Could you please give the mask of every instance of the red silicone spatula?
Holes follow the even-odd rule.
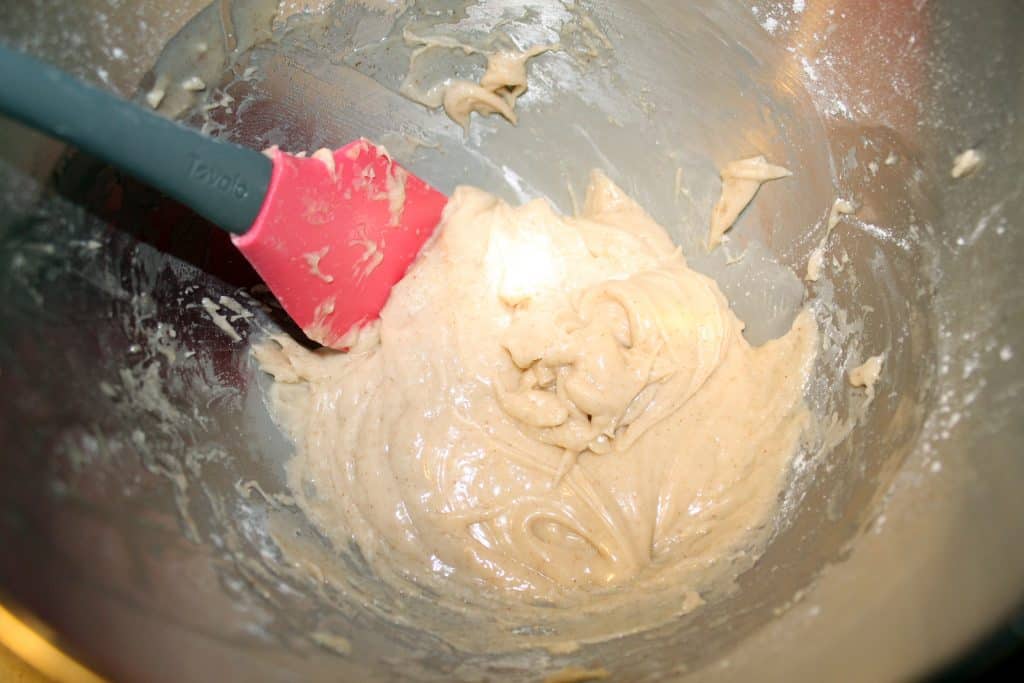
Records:
[[[402,277],[438,223],[447,198],[392,160],[380,147],[361,139],[334,151],[321,150],[308,159],[273,150],[268,153],[274,168],[259,214],[247,232],[231,238],[268,285],[288,313],[310,338],[334,349],[346,346],[342,340],[349,331],[377,318],[393,287]]]
[[[308,158],[272,149],[265,154],[209,137],[90,86],[33,59],[0,47],[0,112],[76,146],[132,174],[188,206],[227,231],[293,319],[311,339],[333,348],[344,348],[347,333],[377,318],[394,284],[400,280],[440,220],[447,198],[393,161],[383,149],[361,139],[332,152],[323,149]]]

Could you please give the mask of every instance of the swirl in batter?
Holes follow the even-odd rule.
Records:
[[[378,573],[436,587],[457,586],[522,604],[569,605],[596,594],[646,592],[655,585],[692,596],[727,557],[759,546],[767,536],[790,461],[809,418],[802,394],[818,333],[809,312],[800,313],[788,334],[754,349],[742,337],[742,324],[713,280],[690,269],[664,230],[604,175],[594,172],[580,217],[562,217],[541,199],[516,208],[478,189],[459,187],[447,207],[436,237],[393,292],[379,322],[366,330],[349,354],[308,350],[282,336],[256,349],[262,368],[273,375],[273,410],[295,440],[297,453],[289,466],[290,482],[305,512],[339,548],[354,542]]]

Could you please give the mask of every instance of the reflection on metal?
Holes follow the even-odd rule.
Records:
[[[50,680],[60,683],[105,683],[102,679],[75,661],[59,649],[41,634],[42,629],[34,629],[0,605],[0,645],[11,651],[35,670]]]

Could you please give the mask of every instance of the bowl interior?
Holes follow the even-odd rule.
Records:
[[[809,435],[795,462],[771,546],[731,593],[670,624],[609,641],[603,625],[558,636],[586,641],[574,652],[555,653],[529,644],[559,629],[557,616],[519,627],[523,646],[495,652],[462,648],[430,631],[439,614],[429,595],[396,594],[367,574],[357,548],[331,548],[290,504],[283,471],[292,447],[266,414],[263,378],[248,355],[249,342],[290,325],[225,236],[187,211],[82,154],[66,154],[43,197],[0,221],[0,379],[0,544],[0,589],[47,620],[105,673],[138,680],[176,680],[218,669],[247,680],[532,679],[571,666],[604,665],[623,680],[661,680],[671,673],[712,672],[743,642],[793,609],[829,564],[841,562],[878,518],[881,501],[942,400],[948,401],[950,352],[941,341],[964,317],[941,293],[950,236],[940,191],[947,181],[932,157],[931,130],[919,124],[936,78],[918,42],[930,44],[934,16],[925,13],[764,3],[565,2],[389,3],[285,3],[237,0],[215,3],[192,18],[165,47],[137,94],[165,88],[161,112],[256,149],[276,144],[289,151],[335,147],[361,135],[384,143],[399,161],[446,192],[469,182],[516,203],[542,196],[569,213],[592,168],[604,170],[669,230],[693,266],[716,277],[755,345],[783,333],[803,305],[814,309],[824,337],[807,397],[823,427]],[[500,31],[522,47],[547,42],[561,46],[531,61],[519,126],[476,116],[468,135],[445,117],[399,95],[412,52],[402,30],[483,42]],[[793,180],[764,187],[722,248],[707,254],[702,245],[724,162],[758,153],[795,171]],[[822,237],[834,199],[852,199],[858,210],[831,234],[827,275],[810,286],[801,279],[809,255]],[[879,392],[870,400],[845,382],[845,371],[878,352],[887,354]],[[440,49],[423,72],[479,76],[482,59]],[[335,568],[327,581],[289,560],[298,553]],[[468,620],[456,628],[485,640],[511,635]],[[194,74],[208,85],[198,94],[179,85]]]

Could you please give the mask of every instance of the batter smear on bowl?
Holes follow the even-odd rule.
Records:
[[[573,605],[599,594],[648,594],[653,587],[678,591],[680,605],[699,606],[699,592],[739,549],[756,553],[767,538],[790,461],[811,418],[802,393],[817,343],[817,328],[809,311],[800,312],[787,334],[754,349],[742,336],[742,324],[713,280],[691,269],[664,229],[604,175],[594,171],[580,216],[564,217],[541,199],[515,208],[481,190],[460,186],[451,198],[435,237],[393,292],[377,323],[366,329],[349,353],[307,350],[282,335],[264,343],[255,352],[263,370],[273,375],[271,408],[297,444],[288,477],[301,507],[339,549],[353,542],[380,576],[440,587],[458,586],[520,604]]]

